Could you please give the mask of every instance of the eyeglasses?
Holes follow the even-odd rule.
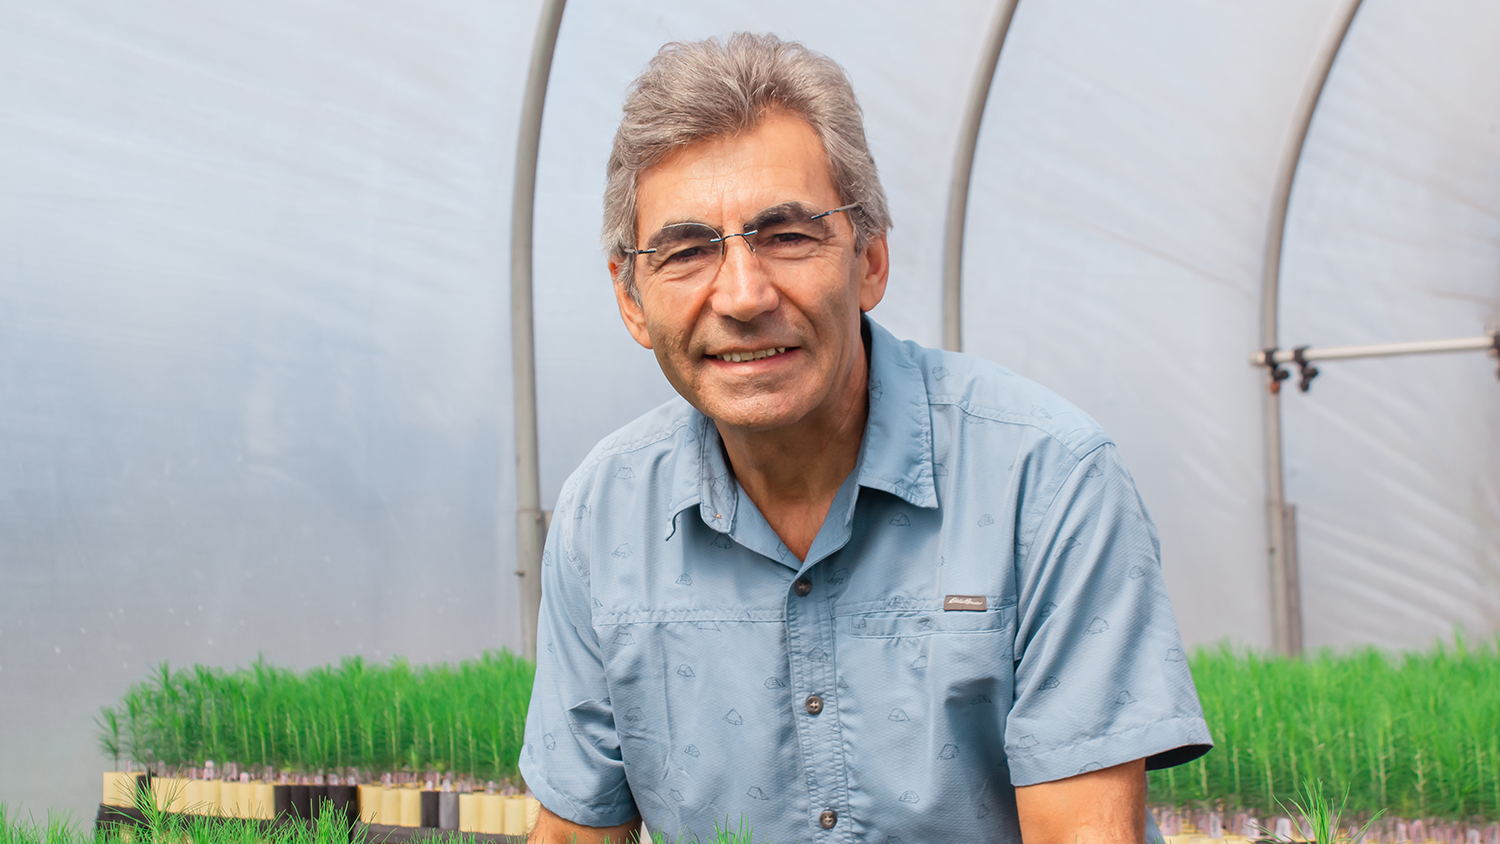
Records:
[[[747,223],[743,232],[726,234],[704,223],[695,222],[673,223],[661,228],[649,238],[645,248],[623,250],[631,256],[645,256],[645,275],[654,281],[689,282],[712,277],[724,259],[729,238],[740,237],[754,254],[771,267],[805,260],[819,254],[834,239],[835,233],[828,219],[833,214],[859,208],[858,202],[819,212],[804,203],[794,201],[780,204],[764,210]]]

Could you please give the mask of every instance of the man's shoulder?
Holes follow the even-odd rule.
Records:
[[[596,480],[618,476],[624,470],[636,473],[635,467],[658,467],[675,453],[697,442],[703,417],[687,402],[678,395],[600,439],[570,477],[565,485],[574,489],[591,485]]]
[[[1100,425],[1085,412],[1052,390],[997,363],[973,355],[926,347],[911,341],[898,341],[906,359],[921,372],[929,403],[934,409],[933,424],[982,426],[992,422],[999,430],[1030,429],[1039,435],[1039,441],[1055,443],[1079,458],[1102,445],[1112,442]],[[939,408],[950,408],[952,412],[938,413]]]

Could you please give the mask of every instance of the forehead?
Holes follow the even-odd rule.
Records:
[[[704,141],[679,149],[653,167],[641,172],[637,182],[637,231],[650,232],[671,222],[699,221],[717,225],[741,224],[766,207],[789,201],[802,201],[818,207],[832,207],[839,202],[823,147],[814,129],[800,118],[774,113],[748,132]]]

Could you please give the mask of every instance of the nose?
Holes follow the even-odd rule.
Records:
[[[743,237],[731,236],[722,243],[725,250],[715,281],[711,303],[715,313],[743,322],[749,322],[761,315],[775,310],[779,305],[779,294],[770,276],[748,240]]]

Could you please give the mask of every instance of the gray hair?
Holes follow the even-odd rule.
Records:
[[[795,42],[785,42],[770,34],[734,33],[724,43],[712,38],[695,42],[674,42],[663,46],[629,91],[608,164],[604,205],[603,246],[620,264],[616,279],[636,298],[633,266],[624,250],[636,248],[637,175],[660,162],[673,151],[700,142],[753,130],[769,112],[783,111],[804,119],[821,139],[841,204],[860,203],[849,215],[856,233],[856,249],[862,250],[891,226],[886,200],[863,130],[861,111],[846,73],[836,62]]]

